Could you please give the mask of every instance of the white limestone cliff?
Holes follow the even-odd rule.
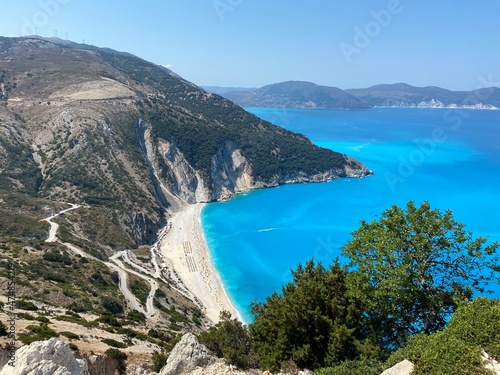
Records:
[[[38,341],[26,346],[21,347],[17,352],[14,366],[7,364],[0,370],[0,375],[40,375],[44,374],[59,375],[89,375],[86,361],[82,360],[76,359],[68,344],[53,338],[46,341]]]

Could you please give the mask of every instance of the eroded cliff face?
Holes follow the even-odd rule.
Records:
[[[237,193],[249,190],[258,187],[254,182],[251,165],[231,141],[226,142],[211,159],[211,183],[197,170],[189,163],[183,154],[174,143],[162,139],[154,140],[151,134],[151,127],[141,121],[143,148],[158,187],[167,201],[172,204],[174,210],[183,203],[191,204],[214,201],[226,200]]]
[[[140,125],[143,151],[147,159],[158,190],[162,192],[160,200],[166,200],[173,211],[185,204],[227,200],[236,194],[254,189],[293,183],[324,182],[343,177],[361,178],[373,173],[355,159],[345,156],[345,167],[333,169],[320,173],[310,174],[303,172],[285,175],[277,175],[267,181],[256,179],[250,162],[236,146],[233,142],[227,141],[221,145],[211,160],[210,178],[204,175],[188,162],[186,158],[176,145],[172,142],[162,139],[155,140],[152,134],[151,127],[141,120]]]
[[[140,131],[139,136],[143,152],[147,160],[150,170],[152,179],[158,196],[157,200],[167,202],[167,206],[174,211],[180,208],[184,203],[191,204],[202,202],[206,202],[210,200],[210,194],[200,174],[189,164],[184,156],[174,144],[161,139],[156,142],[151,133],[151,128],[145,121],[140,121],[139,125]]]
[[[213,200],[226,200],[237,193],[249,190],[256,187],[251,166],[247,159],[242,155],[240,150],[235,148],[234,144],[228,141],[221,147],[211,161],[212,172],[211,175],[212,179],[211,196]]]

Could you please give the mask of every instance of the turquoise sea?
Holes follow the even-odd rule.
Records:
[[[375,175],[362,179],[340,179],[325,183],[288,185],[277,188],[259,190],[237,196],[228,202],[208,204],[202,212],[202,223],[215,266],[220,273],[227,291],[246,321],[250,323],[249,305],[253,300],[261,301],[291,279],[290,270],[312,258],[327,265],[340,254],[339,248],[350,238],[350,233],[358,227],[361,220],[371,221],[393,204],[404,206],[410,199],[419,203],[427,199],[433,207],[452,210],[456,220],[463,222],[476,236],[486,236],[491,240],[500,240],[500,111],[447,109],[380,108],[369,111],[356,111],[249,108],[250,112],[287,129],[307,135],[315,144],[352,156],[363,162]],[[500,297],[500,287],[494,286],[494,297]]]

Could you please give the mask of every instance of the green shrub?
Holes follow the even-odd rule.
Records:
[[[198,340],[203,344],[219,358],[224,358],[228,363],[243,369],[257,366],[258,362],[257,357],[253,350],[250,336],[247,327],[243,325],[238,319],[232,319],[229,312],[225,311],[221,313],[220,320],[215,326],[210,328],[210,330],[199,335]]]
[[[135,310],[131,310],[127,315],[127,319],[134,322],[143,323],[146,321],[146,318],[144,314]]]
[[[446,330],[446,331],[436,333],[432,335],[427,346],[424,349],[418,362],[415,363],[414,375],[449,375],[451,372],[454,375],[469,375],[490,374],[484,367],[484,363],[480,356],[481,352],[480,346],[464,341]]]
[[[420,334],[410,338],[407,346],[394,352],[388,360],[385,367],[388,368],[406,359],[415,364],[415,368],[412,375],[449,375],[451,370],[453,375],[462,375],[485,374],[482,361],[480,357],[481,348],[477,345],[463,341],[446,330],[430,335]]]
[[[44,316],[39,316],[35,318],[36,321],[40,321],[39,322],[48,324],[51,323],[50,319]]]
[[[162,353],[155,351],[153,354],[151,359],[153,363],[150,369],[151,371],[159,373],[166,363],[169,355],[164,353]]]
[[[30,332],[26,333],[20,333],[18,336],[19,339],[23,344],[28,345],[33,342],[47,340],[53,337],[57,337],[58,336],[57,332],[50,328],[49,328],[47,324],[42,323],[38,326],[30,325],[25,328]]]
[[[126,345],[123,343],[113,339],[107,338],[100,340],[104,343],[110,346],[117,348],[126,348]]]
[[[33,302],[24,300],[25,299],[21,299],[16,301],[16,308],[23,310],[34,311],[38,310],[38,308]]]
[[[0,337],[3,336],[7,336],[8,334],[7,329],[5,325],[1,320],[0,322]]]
[[[359,359],[361,360],[348,360],[343,362],[336,366],[327,368],[323,368],[315,371],[315,375],[378,375],[383,372],[384,368],[382,363],[375,360]]]
[[[387,369],[406,358],[415,364],[413,375],[472,375],[489,374],[485,369],[481,354],[482,349],[486,349],[496,354],[499,338],[498,329],[500,325],[499,300],[489,300],[485,298],[479,298],[468,304],[461,305],[450,321],[445,330],[430,335],[420,334],[410,338],[407,346],[394,352],[386,363]]]
[[[115,316],[107,315],[101,315],[97,320],[97,321],[102,323],[107,324],[114,327],[121,327],[122,325],[122,324]]]
[[[19,319],[32,320],[36,320],[36,317],[28,313],[23,312],[19,312],[18,314],[17,312],[17,318]]]
[[[500,299],[490,299],[482,297],[476,299],[471,303],[462,305],[456,312],[451,319],[447,327],[447,331],[466,342],[478,345],[490,355],[500,361]]]
[[[61,332],[58,334],[66,337],[70,339],[76,340],[80,339],[80,336],[72,332],[64,331],[62,332]]]
[[[43,259],[50,262],[62,263],[66,265],[71,265],[72,263],[70,257],[66,254],[56,250],[50,250],[43,254]]]
[[[150,291],[149,284],[141,280],[137,279],[136,279],[129,283],[129,285],[130,291],[138,298],[141,303],[145,304],[147,301],[148,296]]]
[[[101,304],[103,308],[113,314],[122,314],[124,310],[123,306],[122,306],[118,300],[112,297],[106,297],[108,296],[104,297]]]

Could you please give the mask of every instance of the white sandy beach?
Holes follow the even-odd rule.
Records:
[[[224,289],[221,279],[212,262],[201,224],[200,215],[204,204],[187,205],[183,210],[173,215],[169,220],[171,227],[161,242],[160,250],[171,273],[171,278],[175,280],[183,280],[177,284],[180,290],[186,289],[199,300],[203,306],[206,314],[212,321],[218,322],[220,311],[227,310],[235,317],[241,320],[241,316],[231,303]]]

